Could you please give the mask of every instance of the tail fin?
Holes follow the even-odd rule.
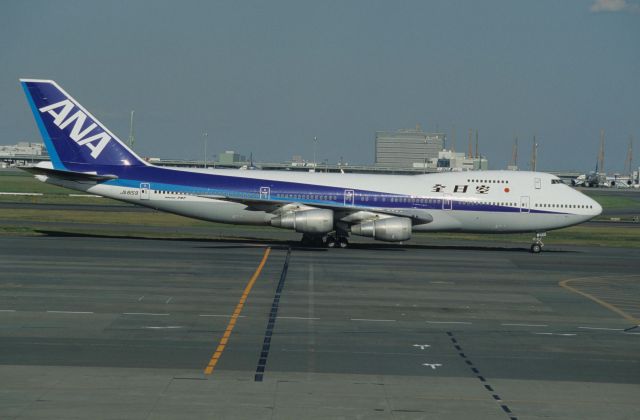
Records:
[[[42,80],[22,79],[20,80],[55,169],[92,170],[97,166],[124,166],[143,165],[147,164],[131,150],[55,82],[50,80]]]

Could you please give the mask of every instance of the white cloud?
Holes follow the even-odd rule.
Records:
[[[590,6],[590,11],[595,13],[602,12],[640,12],[640,4],[630,3],[625,0],[597,0]]]

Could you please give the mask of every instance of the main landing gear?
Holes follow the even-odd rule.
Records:
[[[339,248],[347,248],[349,243],[347,235],[335,233],[331,233],[325,237],[322,235],[313,235],[304,233],[301,240],[301,245],[305,247],[316,247]]]
[[[536,232],[536,236],[533,239],[533,243],[530,248],[530,252],[535,254],[540,253],[543,249],[544,245],[542,241],[542,238],[546,236],[546,232]]]
[[[325,240],[325,244],[327,248],[347,248],[349,243],[348,242],[348,237],[345,235],[333,234],[329,234]]]

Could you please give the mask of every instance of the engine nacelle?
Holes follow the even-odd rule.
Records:
[[[351,232],[356,235],[371,237],[378,240],[393,242],[398,242],[410,239],[412,231],[412,223],[410,219],[402,217],[392,217],[383,219],[365,222],[351,227]]]
[[[326,209],[313,209],[294,212],[289,212],[270,220],[272,226],[283,228],[293,229],[298,232],[303,233],[323,234],[333,231],[334,222],[333,211]]]

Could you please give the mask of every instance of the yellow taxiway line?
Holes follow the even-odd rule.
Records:
[[[251,290],[262,270],[269,256],[271,248],[270,247],[265,249],[262,260],[253,274],[244,290],[242,295],[232,315],[225,331],[217,347],[204,371],[206,375],[212,374],[227,344],[233,330]]]
[[[640,325],[640,321],[617,307],[597,297],[573,287],[568,284],[569,282],[578,281],[586,281],[601,280],[605,277],[584,277],[580,278],[567,279],[559,282],[560,286],[568,290],[581,295],[616,313],[628,321],[632,322],[635,325]]]

